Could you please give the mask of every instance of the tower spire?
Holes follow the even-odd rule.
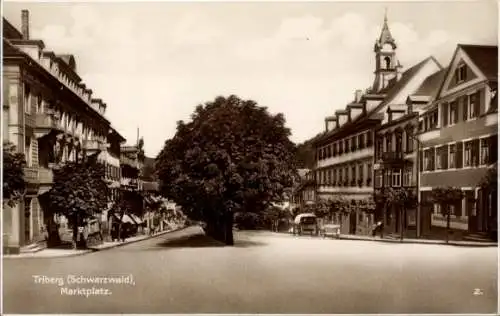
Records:
[[[396,55],[396,51],[397,45],[389,29],[387,13],[388,10],[386,6],[384,9],[384,20],[379,38],[376,39],[374,49],[376,61],[375,78],[373,89],[375,91],[379,91],[388,86],[391,80],[398,80],[398,72],[400,69],[399,61]]]
[[[377,42],[376,41],[377,46],[381,47],[385,44],[389,44],[395,48],[396,48],[396,45],[395,40],[392,35],[389,29],[388,23],[387,12],[388,10],[386,6],[385,8],[384,17],[384,21],[381,32],[380,36]]]

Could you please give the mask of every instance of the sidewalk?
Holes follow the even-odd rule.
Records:
[[[4,259],[46,258],[53,258],[66,257],[77,256],[87,254],[93,252],[105,250],[123,246],[133,243],[163,235],[184,229],[185,227],[178,228],[161,232],[151,235],[144,235],[127,238],[125,242],[105,242],[99,245],[91,247],[88,249],[83,250],[65,249],[53,249],[47,248],[37,252],[31,253],[24,253],[13,255],[3,255]]]
[[[341,234],[339,239],[346,240],[352,240],[373,241],[391,243],[396,243],[419,244],[427,244],[448,245],[452,246],[473,247],[498,247],[498,243],[494,242],[485,242],[463,241],[449,241],[447,244],[445,240],[439,240],[417,239],[405,238],[401,241],[400,239],[384,238],[367,236],[353,235],[349,235]]]

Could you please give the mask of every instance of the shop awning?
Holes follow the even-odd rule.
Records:
[[[143,223],[143,220],[141,219],[137,216],[133,214],[131,214],[131,216],[134,222],[139,225]]]
[[[114,215],[118,220],[119,221],[121,217],[122,223],[125,223],[136,224],[134,220],[128,215],[127,214],[123,215],[123,217],[122,218],[120,214],[116,214],[116,212]]]

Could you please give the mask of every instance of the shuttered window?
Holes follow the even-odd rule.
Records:
[[[449,121],[448,118],[448,107],[449,107],[448,103],[443,103],[442,106],[442,114],[443,112],[442,121],[443,119],[442,124],[443,127],[447,126]]]
[[[489,141],[490,143],[490,138],[484,138],[480,139],[480,165],[486,165],[489,163],[490,159],[490,146]]]
[[[476,139],[472,141],[472,164],[473,166],[477,166],[479,165],[480,151],[480,140],[478,139]]]
[[[373,136],[371,131],[370,131],[368,132],[367,133],[367,147],[372,146],[373,142]]]
[[[423,151],[421,151],[417,154],[419,154],[419,170],[420,172],[424,171],[424,155]]]
[[[463,142],[458,142],[457,145],[457,164],[456,168],[461,168],[464,166],[463,155],[464,146]]]
[[[456,144],[450,144],[449,147],[449,168],[451,169],[456,168],[457,162],[456,148]]]
[[[473,153],[473,142],[471,141],[469,141],[464,143],[464,157],[463,166],[466,167],[471,167],[473,164],[472,151]]]
[[[364,168],[363,164],[360,164],[358,168],[359,169],[358,174],[358,185],[361,186],[363,185],[364,181]]]
[[[488,163],[491,164],[497,162],[497,158],[498,152],[497,154],[498,148],[498,135],[494,135],[492,136],[491,136],[489,141],[490,149],[489,151],[490,155],[490,159]]]
[[[449,104],[449,121],[450,125],[455,124],[458,122],[458,102],[456,101],[454,101]],[[462,100],[459,97],[458,101]]]

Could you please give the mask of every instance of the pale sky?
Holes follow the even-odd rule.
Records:
[[[30,10],[31,37],[44,40],[47,50],[75,55],[78,73],[94,92],[93,96],[107,103],[107,117],[130,145],[135,143],[137,127],[145,141],[146,155],[155,157],[167,139],[174,136],[177,120],[188,120],[196,105],[213,100],[216,96],[235,94],[245,99],[253,99],[274,113],[284,112],[294,142],[301,142],[323,131],[325,117],[342,108],[353,99],[355,90],[368,88],[373,81],[374,61],[373,45],[380,32],[386,6],[388,11],[389,27],[398,45],[398,58],[405,69],[433,54],[444,66],[448,64],[457,43],[497,45],[498,12],[496,1],[483,0],[464,2],[288,2],[110,2],[60,3],[4,2],[4,16],[20,30],[21,9]]]

